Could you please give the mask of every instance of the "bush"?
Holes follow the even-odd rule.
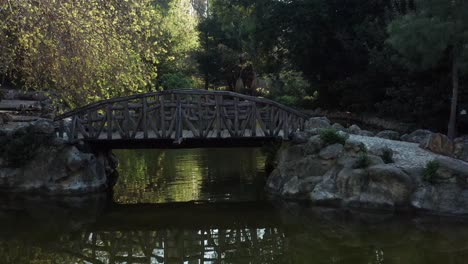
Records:
[[[161,77],[161,86],[165,89],[176,89],[193,88],[194,86],[194,81],[188,76],[186,76],[180,73],[176,73],[172,74],[166,74]]]
[[[362,169],[367,168],[370,164],[370,160],[367,154],[367,152],[363,152],[365,153],[360,154],[355,163],[353,167],[355,169]]]
[[[344,145],[346,140],[346,138],[338,133],[338,131],[334,129],[321,129],[320,132],[320,138],[326,145],[330,145],[338,143]]]
[[[432,160],[427,163],[423,171],[423,178],[426,182],[433,183],[435,182],[435,178],[437,177],[437,172],[440,167],[440,165],[438,161]]]

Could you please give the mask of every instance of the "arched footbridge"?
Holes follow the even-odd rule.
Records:
[[[254,97],[227,91],[212,91],[188,89],[181,89],[139,94],[96,102],[63,114],[55,118],[59,128],[59,136],[70,141],[81,140],[111,148],[166,148],[248,146],[260,145],[269,141],[288,140],[292,132],[303,130],[307,115],[296,110],[268,99]]]

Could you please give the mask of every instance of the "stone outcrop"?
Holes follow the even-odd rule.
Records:
[[[446,136],[442,134],[438,133],[434,133],[429,136],[422,142],[421,141],[420,146],[421,148],[429,150],[435,153],[441,154],[447,156],[452,156],[454,151],[454,143]]]
[[[38,192],[46,194],[65,194],[94,192],[108,188],[115,182],[115,169],[117,165],[117,161],[110,152],[90,152],[86,146],[78,144],[72,145],[56,137],[53,122],[46,120],[39,120],[29,125],[9,130],[0,130],[0,144],[1,148],[0,165],[0,189],[4,191],[19,192]]]
[[[385,130],[376,134],[376,138],[377,137],[388,139],[395,140],[399,140],[400,136],[400,134],[398,132],[389,130]]]
[[[385,146],[366,145],[364,136],[353,136],[347,139],[344,145],[338,143],[328,145],[323,142],[319,135],[314,135],[299,143],[282,147],[278,154],[277,166],[273,171],[268,179],[266,189],[270,192],[290,200],[306,200],[318,205],[385,210],[407,210],[412,209],[428,211],[443,214],[468,214],[468,163],[448,157],[441,156],[427,152],[423,162],[420,155],[415,162],[408,162],[408,151],[402,154],[401,143],[410,148],[415,148],[415,153],[425,152],[419,149],[417,144],[402,142],[394,145],[399,146],[396,153],[392,148],[392,140],[385,139],[369,138],[373,141],[385,141]],[[439,165],[436,175],[436,180],[428,182],[423,173],[426,162],[435,159]]]
[[[420,144],[421,143],[425,141],[433,134],[431,131],[422,129],[419,129],[414,131],[409,134],[406,134],[402,135],[400,139],[403,141],[411,142]]]

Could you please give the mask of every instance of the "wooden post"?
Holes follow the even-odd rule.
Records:
[[[165,122],[165,114],[164,99],[164,95],[160,95],[159,97],[160,107],[160,122],[161,132],[162,138],[166,138],[167,137],[166,133]]]
[[[219,95],[215,95],[215,128],[214,130],[216,137],[220,138],[221,136],[221,127],[220,112],[220,108]]]
[[[239,136],[239,111],[238,107],[239,99],[238,97],[234,97],[234,132],[236,137]]]
[[[63,119],[59,121],[59,137],[62,138],[63,138],[64,134],[64,121]]]
[[[107,138],[108,140],[112,140],[113,128],[113,124],[112,109],[112,105],[110,104],[109,103],[106,107],[107,132]]]
[[[142,109],[142,114],[141,112],[142,118],[142,126],[144,137],[146,140],[148,137],[147,120],[147,100],[145,97],[141,99]]]
[[[177,102],[176,106],[175,127],[175,139],[174,143],[176,144],[180,144],[182,141],[183,140],[182,135],[182,107],[179,95],[177,95],[176,102]]]
[[[255,137],[256,135],[256,121],[257,119],[256,106],[255,102],[252,102],[251,113],[251,136]]]
[[[130,136],[130,128],[129,124],[130,120],[130,115],[128,105],[128,101],[124,102],[124,110],[123,108],[124,113],[123,128],[124,136],[125,138],[129,138]]]

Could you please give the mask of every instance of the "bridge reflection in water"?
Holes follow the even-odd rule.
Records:
[[[232,204],[221,207],[210,204],[177,204],[175,209],[165,208],[137,208],[140,206],[112,206],[97,216],[86,209],[83,216],[70,214],[71,209],[31,208],[43,212],[41,216],[32,212],[1,214],[0,219],[0,261],[5,264],[38,263],[234,263],[295,263],[386,264],[399,263],[432,264],[440,263],[453,264],[465,264],[468,256],[468,229],[465,222],[448,222],[435,218],[406,218],[381,215],[354,214],[328,209],[316,209],[293,205],[275,209],[261,204]],[[177,214],[179,210],[189,211],[184,215]],[[173,214],[180,215],[179,219],[170,216]]]
[[[80,259],[95,263],[217,263],[284,263],[282,260],[284,244],[284,234],[276,228],[268,228],[207,229],[195,230],[166,230],[144,231],[131,231],[95,232],[83,233],[81,252],[69,252],[69,247],[63,248],[63,250]]]

